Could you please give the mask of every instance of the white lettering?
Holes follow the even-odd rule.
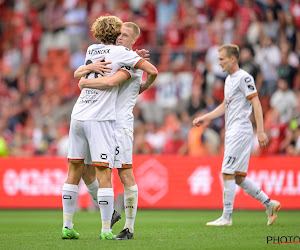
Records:
[[[49,169],[39,170],[34,168],[32,169],[22,169],[19,173],[13,169],[9,169],[4,173],[3,178],[3,186],[5,193],[9,196],[15,196],[20,193],[27,196],[45,196],[52,195],[57,196],[61,195],[62,186],[66,179],[66,172],[60,169]]]
[[[283,195],[294,196],[300,194],[300,171],[296,172],[292,170],[282,170],[278,171],[274,170],[270,171],[266,170],[261,170],[259,171],[250,171],[246,177],[249,178],[256,182],[268,195],[274,194],[275,195]],[[297,176],[297,181],[295,177],[295,176]]]
[[[190,191],[191,195],[209,195],[211,192],[211,183],[213,182],[213,178],[211,174],[211,170],[210,166],[199,166],[190,176],[188,179],[188,182],[190,186]]]

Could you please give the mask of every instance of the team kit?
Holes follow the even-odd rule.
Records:
[[[99,43],[89,46],[86,53],[85,61],[74,73],[74,77],[80,80],[78,84],[81,92],[73,108],[70,126],[68,156],[69,169],[67,179],[62,188],[63,218],[62,239],[79,239],[79,234],[73,227],[73,218],[78,195],[78,184],[82,178],[89,193],[99,207],[102,225],[100,240],[128,240],[134,238],[134,226],[138,202],[138,187],[135,181],[132,169],[132,157],[134,120],[133,109],[140,93],[147,90],[155,80],[158,74],[157,68],[148,61],[148,52],[144,50],[133,51],[132,47],[140,33],[139,27],[134,23],[130,22],[124,23],[118,18],[114,16],[100,16],[92,26],[92,33]],[[276,221],[278,211],[281,207],[280,202],[270,199],[258,185],[247,177],[253,131],[252,124],[249,118],[253,110],[257,126],[259,144],[264,149],[268,143],[268,138],[264,132],[261,106],[253,77],[238,66],[239,52],[238,46],[230,44],[221,46],[218,51],[219,63],[223,71],[229,73],[225,81],[224,100],[215,110],[195,118],[192,125],[199,127],[210,120],[225,115],[225,149],[222,167],[222,176],[224,184],[223,197],[223,215],[215,221],[207,222],[206,226],[233,226],[232,216],[235,193],[235,186],[239,185],[242,189],[265,206],[267,215],[267,225],[271,225]],[[120,213],[114,209],[114,193],[111,180],[111,170],[116,167],[124,189],[125,224],[122,231],[118,235],[114,235],[111,229],[115,223],[121,219]],[[142,78],[144,71],[147,75],[147,79],[143,83]]]

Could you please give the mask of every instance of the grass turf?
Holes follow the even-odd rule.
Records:
[[[271,226],[266,226],[267,217],[264,211],[234,211],[233,218],[233,226],[229,227],[206,227],[205,223],[216,219],[221,215],[221,211],[171,210],[139,210],[136,221],[135,228],[134,239],[125,241],[102,241],[98,238],[100,233],[100,213],[84,211],[76,212],[73,220],[76,231],[80,233],[80,239],[76,240],[62,240],[60,235],[62,224],[62,211],[58,210],[0,210],[0,249],[105,249],[198,249],[249,249],[300,248],[300,243],[274,245],[271,241],[267,245],[267,236],[279,237],[284,236],[300,236],[300,211],[279,211],[279,215],[276,222]],[[125,220],[125,216],[123,211],[121,221],[114,226],[114,233],[117,234],[122,230]]]

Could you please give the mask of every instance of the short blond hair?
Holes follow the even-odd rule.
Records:
[[[121,34],[120,30],[123,23],[118,17],[114,16],[99,16],[93,24],[91,30],[95,38],[99,41],[106,44],[115,44],[117,37]]]
[[[238,61],[239,59],[239,47],[237,45],[233,44],[226,44],[228,45],[223,45],[218,48],[218,52],[221,52],[219,51],[225,50],[226,52],[227,57],[229,57],[234,56]]]
[[[127,22],[123,23],[123,25],[132,29],[136,39],[139,37],[140,33],[140,29],[138,25],[132,22]]]

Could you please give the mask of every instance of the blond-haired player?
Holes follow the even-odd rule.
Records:
[[[111,182],[111,169],[113,168],[115,151],[114,126],[114,122],[116,118],[116,113],[115,108],[119,87],[116,86],[108,89],[98,89],[84,88],[81,93],[72,111],[69,138],[69,144],[68,157],[69,167],[68,176],[62,190],[63,206],[63,224],[62,239],[77,239],[80,235],[74,230],[72,221],[78,194],[78,184],[83,174],[85,165],[85,161],[92,164],[96,170],[96,174],[99,184],[97,191],[97,198],[101,214],[102,226],[100,239],[115,239],[110,228],[112,215],[114,210],[114,195]],[[101,43],[91,45],[87,50],[85,61],[86,65],[97,62],[104,57],[110,62],[111,74],[115,73],[123,67],[142,68],[145,60],[137,55],[135,52],[129,50],[124,47],[115,45],[117,37],[120,35],[120,29],[123,23],[120,19],[114,16],[102,16],[96,20],[92,26],[92,31],[95,38]],[[86,78],[91,79],[96,78],[101,76],[96,72],[87,72]],[[83,66],[81,70],[86,70]]]
[[[259,143],[262,148],[266,147],[268,143],[268,139],[264,131],[262,108],[258,96],[253,77],[245,71],[239,68],[238,62],[239,58],[239,48],[235,45],[224,45],[218,48],[218,55],[219,63],[224,73],[226,70],[229,74],[225,80],[224,97],[224,101],[214,110],[202,116],[195,118],[193,122],[194,126],[200,126],[207,121],[217,118],[225,113],[225,149],[222,167],[222,175],[224,183],[223,200],[223,214],[219,219],[205,224],[208,226],[228,226],[232,225],[232,220],[231,215],[233,211],[233,206],[235,195],[235,184],[237,184],[242,188],[250,195],[261,202],[265,206],[268,217],[267,225],[272,225],[277,216],[277,212],[281,206],[279,202],[274,200],[270,200],[268,196],[260,189],[258,185],[251,180],[246,178],[251,149],[251,144],[253,133],[252,123],[249,118],[252,112],[253,107],[257,128],[257,134]]]
[[[139,93],[148,88],[153,82],[157,75],[157,70],[150,62],[145,61],[140,69],[133,67],[122,67],[121,70],[113,75],[100,78],[88,79],[83,78],[83,74],[80,68],[74,74],[76,78],[82,77],[78,85],[82,89],[87,87],[101,89],[109,87],[113,87],[120,84],[116,103],[116,111],[117,117],[115,123],[116,153],[114,167],[118,169],[119,176],[124,186],[124,203],[126,220],[124,228],[116,238],[122,240],[133,239],[134,225],[137,210],[138,196],[138,188],[136,184],[132,169],[133,126],[134,119],[132,111],[137,99]],[[139,27],[135,23],[127,22],[121,26],[121,33],[118,38],[116,44],[120,46],[124,46],[131,50],[133,45],[139,37],[140,31]],[[83,178],[92,197],[96,196],[96,186],[99,184],[95,178],[94,168],[88,165],[84,173]],[[147,79],[145,83],[141,84],[143,71],[147,72]],[[97,70],[101,71],[100,64],[97,64]],[[91,68],[95,66],[93,64]]]

